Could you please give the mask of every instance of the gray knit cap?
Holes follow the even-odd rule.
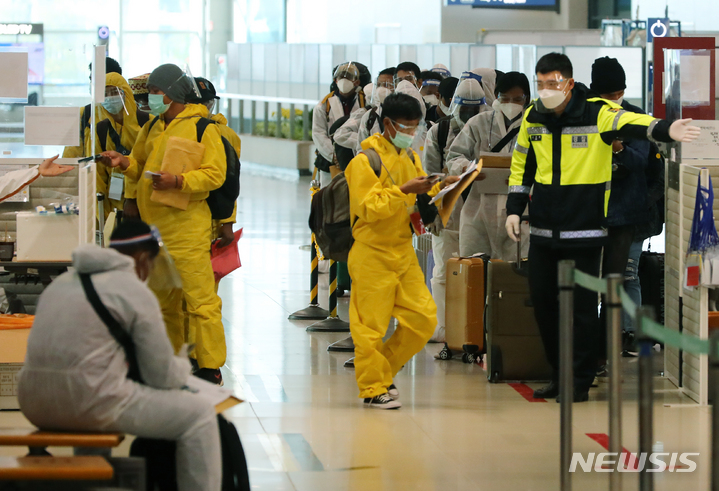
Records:
[[[176,65],[172,64],[164,64],[153,70],[147,82],[147,85],[156,87],[161,90],[172,100],[179,103],[185,103],[186,95],[192,90],[192,86],[190,80],[183,70]]]

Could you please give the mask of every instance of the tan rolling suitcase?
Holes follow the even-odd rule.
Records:
[[[484,350],[484,316],[487,255],[480,255],[466,258],[453,258],[448,261],[447,268],[446,295],[446,343],[444,348],[440,351],[439,358],[444,360],[460,355],[465,363],[473,363],[479,359]]]

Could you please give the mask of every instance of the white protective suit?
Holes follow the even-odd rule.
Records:
[[[460,196],[445,228],[437,236],[432,234],[432,249],[435,263],[431,282],[433,298],[437,306],[437,326],[430,342],[444,342],[445,336],[446,273],[447,261],[459,253],[459,223],[463,202]],[[442,163],[442,153],[445,154],[460,131],[459,125],[452,119],[444,150],[439,148],[438,137],[440,125],[436,123],[428,132],[425,147],[425,154],[422,160],[426,173],[445,172],[446,162]]]
[[[416,130],[413,142],[411,148],[419,155],[423,155],[427,133],[427,126],[425,122],[426,114],[426,105],[420,92],[414,84],[403,79],[396,87],[395,92],[404,93],[413,97],[417,100],[421,108],[422,116],[419,125]]]
[[[329,130],[336,120],[345,116],[344,108],[339,96],[334,93],[330,93],[316,106],[313,112],[312,137],[315,146],[320,154],[330,162],[334,162],[334,149],[332,141],[329,135]],[[328,172],[320,171],[320,179],[323,187],[331,182],[331,174]],[[362,109],[359,103],[359,96],[356,96],[350,114]]]
[[[467,201],[463,207],[460,218],[460,254],[465,257],[478,253],[488,254],[493,258],[509,261],[516,261],[517,253],[516,244],[508,235],[505,228],[507,194],[481,194],[476,183],[472,185]],[[446,161],[451,174],[458,175],[474,160],[479,158],[481,153],[488,153],[501,141],[510,130],[521,125],[522,120],[521,116],[508,126],[501,111],[496,111],[490,108],[469,120],[460,133],[454,140],[446,155]],[[516,136],[506,144],[498,155],[511,155],[516,141]],[[522,236],[523,258],[528,250],[527,230],[523,225]]]
[[[0,177],[0,202],[12,196],[23,189],[26,186],[30,184],[40,177],[39,171],[39,167],[37,166],[31,168],[11,171]]]
[[[167,336],[159,304],[155,296],[136,275],[134,260],[113,250],[87,245],[73,251],[73,271],[60,275],[41,295],[28,341],[25,363],[19,375],[18,399],[23,413],[32,423],[43,429],[79,431],[116,431],[149,438],[175,440],[178,486],[181,491],[220,491],[222,478],[220,441],[215,410],[212,403],[182,388],[190,375],[189,359],[176,356]],[[102,302],[133,340],[144,385],[128,380],[126,354],[86,298],[78,273],[88,273]]]
[[[371,94],[369,106],[359,109],[351,114],[347,122],[335,132],[334,137],[335,143],[343,147],[352,149],[356,154],[362,151],[361,142],[376,132],[380,132],[379,123],[375,122],[372,129],[377,131],[370,132],[366,128],[370,116],[365,117],[373,108],[377,108],[378,114],[381,114],[381,105],[386,97],[391,91],[384,87],[378,87],[373,84],[368,84],[364,89],[365,94]],[[364,131],[361,133],[363,137],[360,137],[360,131],[364,127]]]

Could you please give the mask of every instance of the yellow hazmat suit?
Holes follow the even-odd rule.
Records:
[[[125,110],[123,110],[123,123],[119,124],[113,118],[102,106],[98,105],[95,111],[104,113],[107,117],[98,120],[108,119],[113,128],[120,137],[121,145],[130,152],[133,148],[138,134],[141,129],[137,120],[137,108],[132,91],[127,81],[120,75],[116,73],[108,73],[106,77],[106,86],[112,86],[120,88],[125,94]],[[124,200],[113,200],[109,198],[109,185],[113,175],[122,178],[122,172],[118,169],[112,169],[102,165],[97,165],[97,193],[105,194],[104,207],[105,220],[113,209],[123,210]],[[102,153],[99,137],[96,137],[95,151],[91,151],[91,142],[90,133],[88,128],[84,141],[85,147],[84,155],[88,156]],[[106,150],[117,150],[113,141],[108,135],[106,139]]]
[[[360,153],[351,161],[345,172],[350,194],[350,211],[355,242],[349,254],[348,267],[353,282],[350,303],[350,328],[355,347],[355,370],[361,398],[369,398],[385,393],[401,367],[426,345],[436,326],[436,306],[427,287],[412,245],[412,232],[407,208],[415,203],[416,195],[403,193],[399,187],[413,178],[425,175],[419,158],[415,153],[415,163],[411,161],[404,149],[398,154],[396,148],[380,134],[375,134],[362,143],[363,149],[372,148],[377,151],[384,165],[379,179],[374,172],[366,156]],[[398,320],[397,330],[386,343],[382,342],[392,316]],[[438,193],[439,183],[430,193]]]
[[[225,363],[226,355],[225,337],[221,313],[221,301],[215,291],[210,254],[212,235],[212,218],[206,200],[210,191],[218,188],[224,183],[226,172],[226,160],[217,125],[208,125],[201,141],[205,148],[199,169],[182,174],[184,181],[182,191],[191,195],[187,210],[182,210],[152,201],[152,180],[142,177],[145,171],[159,172],[169,137],[173,136],[196,141],[196,124],[199,118],[208,116],[207,107],[189,103],[182,112],[166,126],[163,118],[153,125],[148,134],[149,124],[145,125],[140,132],[130,157],[130,167],[124,172],[129,184],[136,183],[136,193],[139,210],[144,221],[157,227],[182,279],[183,290],[155,291],[160,302],[169,337],[176,351],[188,340],[184,322],[187,315],[190,331],[195,333],[195,355],[201,368],[219,368]],[[186,304],[186,312],[183,308],[183,299]]]

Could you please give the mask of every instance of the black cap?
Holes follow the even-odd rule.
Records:
[[[623,68],[616,58],[603,57],[596,59],[592,66],[591,81],[590,89],[599,94],[610,94],[626,89],[626,76]]]
[[[214,99],[219,100],[220,98],[216,95],[216,91],[213,84],[208,80],[204,78],[200,77],[196,77],[195,81],[200,92],[200,97],[198,98],[192,94],[190,94],[194,97],[188,97],[187,100],[188,103],[202,103],[207,102]]]

